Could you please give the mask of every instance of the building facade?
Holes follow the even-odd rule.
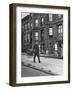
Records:
[[[46,14],[34,13],[30,13],[30,14],[23,18],[22,19],[21,23],[22,27],[21,31],[22,29],[22,52],[26,52],[28,49],[32,49],[35,43],[38,42],[39,47],[40,49],[40,53],[49,55],[50,56],[63,57],[63,15],[59,14]]]

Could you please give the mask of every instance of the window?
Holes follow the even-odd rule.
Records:
[[[58,14],[58,18],[61,18],[61,14]]]
[[[37,42],[38,38],[38,32],[35,32],[35,39]]]
[[[24,31],[24,23],[22,26],[22,30]]]
[[[62,25],[60,25],[60,33],[64,32],[63,31]]]
[[[28,32],[27,36],[28,34],[28,41],[30,41],[30,34]]]
[[[41,21],[44,22],[44,18],[42,18]]]
[[[44,18],[42,16],[41,21],[41,25],[45,24],[44,23]]]
[[[39,23],[38,24],[38,19],[36,19],[35,22],[35,26],[37,27]]]
[[[53,21],[53,15],[51,14],[49,14],[49,21]]]
[[[63,29],[62,25],[58,25],[58,32],[60,35],[63,31]]]
[[[23,24],[23,31],[25,27],[24,26]]]
[[[41,41],[45,40],[44,39],[44,30],[41,30]]]
[[[53,36],[53,28],[49,28],[49,35],[52,36]]]
[[[27,43],[27,34],[25,34],[25,40]]]
[[[55,51],[57,51],[58,50],[57,43],[55,43]]]
[[[33,25],[31,22],[31,25],[30,23],[32,29]]]
[[[28,28],[30,28],[30,23],[28,23]]]
[[[27,29],[27,24],[25,24],[25,29]]]

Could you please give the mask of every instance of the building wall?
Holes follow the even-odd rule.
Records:
[[[52,56],[61,57],[62,55],[62,50],[61,52],[62,48],[61,46],[63,43],[63,35],[64,34],[60,35],[62,33],[58,33],[58,27],[59,25],[63,25],[63,17],[61,14],[59,18],[58,14],[56,15],[57,14],[52,14],[52,16],[53,20],[51,21],[49,21],[49,14],[40,14],[36,13],[38,14],[31,13],[31,14],[22,19],[22,32],[25,34],[22,34],[22,50],[23,52],[28,49],[30,49],[34,46],[35,42],[37,42],[39,43],[37,44],[39,44],[41,49],[41,53],[47,54],[51,56],[54,55]],[[53,34],[51,37],[49,34],[49,28],[53,28]],[[36,38],[35,35],[36,32],[38,32],[38,40],[37,41],[34,39]],[[30,34],[31,32],[31,36],[29,36],[30,40],[29,42],[28,39],[28,32]],[[29,25],[27,24],[30,23],[30,24],[29,28],[28,25],[26,30],[25,25],[25,24]],[[36,20],[38,20],[38,26],[36,26],[35,21]],[[57,44],[57,46],[58,50],[55,50],[55,44]],[[27,35],[27,39],[25,42],[25,35]],[[43,21],[42,23],[42,19],[43,17]],[[32,27],[31,25],[32,23]]]

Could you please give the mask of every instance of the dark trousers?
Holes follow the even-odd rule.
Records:
[[[39,64],[40,63],[40,59],[39,54],[34,54],[34,63],[35,61],[36,55],[38,59]]]

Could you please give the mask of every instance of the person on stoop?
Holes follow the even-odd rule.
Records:
[[[34,62],[35,64],[35,59],[37,55],[38,61],[40,63],[39,51],[38,43],[36,42],[34,46],[33,47],[34,58]]]

